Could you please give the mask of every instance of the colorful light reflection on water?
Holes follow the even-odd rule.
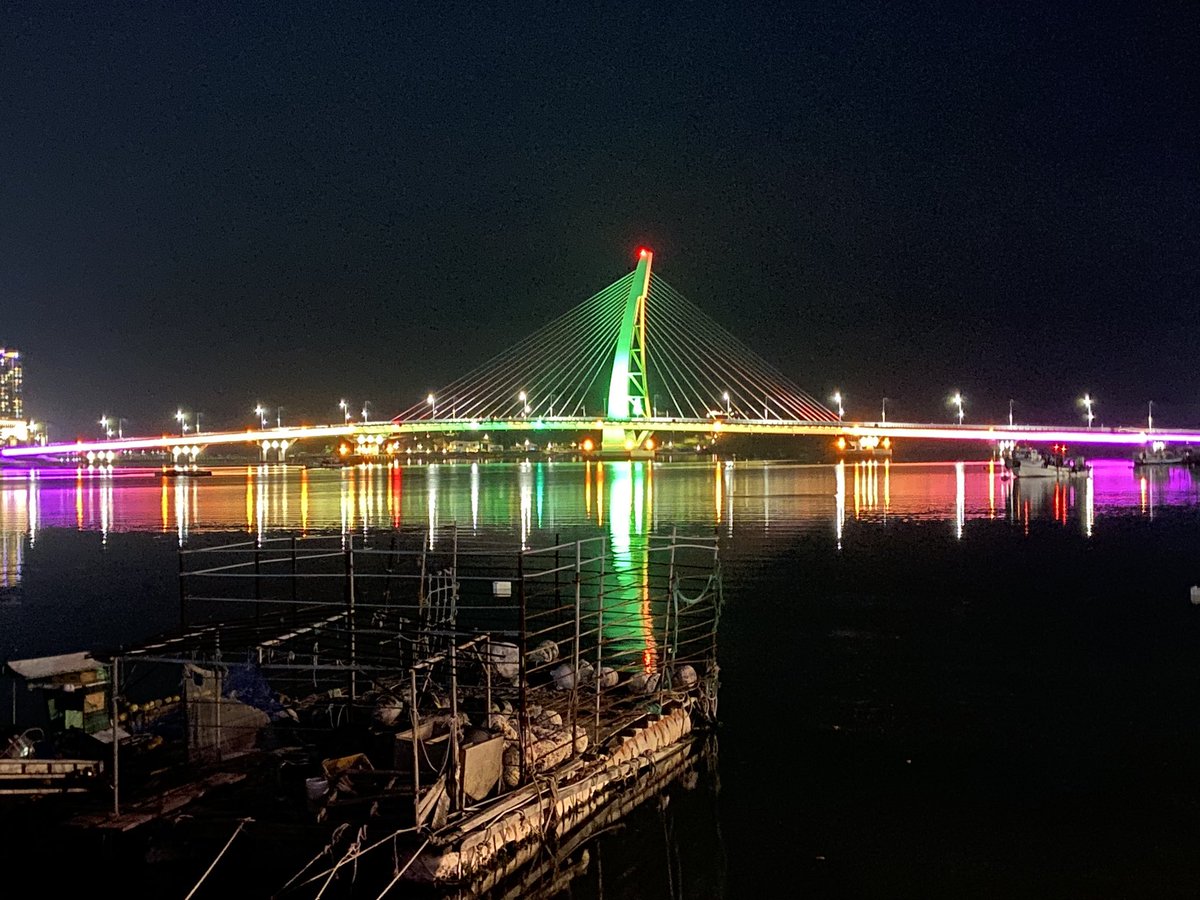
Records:
[[[588,526],[606,530],[616,546],[627,544],[625,524],[635,536],[673,524],[685,527],[715,527],[730,537],[740,529],[826,531],[835,550],[851,539],[854,529],[884,526],[891,520],[944,520],[955,538],[969,536],[971,521],[1003,519],[1026,532],[1045,524],[1094,534],[1108,516],[1140,516],[1152,520],[1162,507],[1200,503],[1200,471],[1179,467],[1134,468],[1128,460],[1095,460],[1090,477],[1012,481],[995,462],[897,463],[886,461],[809,465],[714,461],[687,463],[586,463],[527,461],[517,464],[443,463],[402,467],[362,466],[328,471],[265,465],[214,470],[212,477],[169,479],[117,469],[8,471],[0,481],[0,589],[18,583],[24,555],[35,546],[41,529],[64,528],[96,533],[102,546],[113,532],[171,532],[182,547],[194,533],[240,531],[259,538],[277,532],[366,534],[405,526],[432,530],[451,523],[471,529],[515,527],[526,544],[534,532]]]

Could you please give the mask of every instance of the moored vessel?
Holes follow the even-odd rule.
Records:
[[[1002,454],[1006,471],[1012,478],[1059,478],[1089,475],[1091,467],[1082,456],[1068,454],[1066,445],[1054,445],[1047,451],[1027,446],[1016,446]]]
[[[1155,466],[1186,465],[1192,464],[1196,458],[1193,450],[1189,447],[1176,447],[1169,445],[1162,441],[1156,441],[1136,454],[1133,460],[1134,467]]]

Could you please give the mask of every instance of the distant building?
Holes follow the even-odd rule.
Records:
[[[22,362],[18,351],[0,346],[0,419],[23,420],[24,414],[22,387]]]

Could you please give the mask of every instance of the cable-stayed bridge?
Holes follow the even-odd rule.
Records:
[[[120,451],[157,450],[194,459],[203,449],[220,445],[253,444],[282,460],[297,441],[323,439],[377,447],[386,439],[431,434],[454,436],[561,432],[575,434],[584,450],[608,457],[651,456],[663,434],[720,434],[816,435],[876,441],[906,438],[1125,445],[1200,442],[1200,430],[1047,426],[981,425],[845,421],[713,320],[653,271],[653,253],[643,248],[634,270],[487,362],[428,395],[389,421],[359,422],[3,447],[0,458],[14,459],[72,455],[111,461]]]

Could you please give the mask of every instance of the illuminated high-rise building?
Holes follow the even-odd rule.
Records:
[[[22,362],[18,351],[0,346],[0,419],[22,420],[24,416],[22,389]]]

